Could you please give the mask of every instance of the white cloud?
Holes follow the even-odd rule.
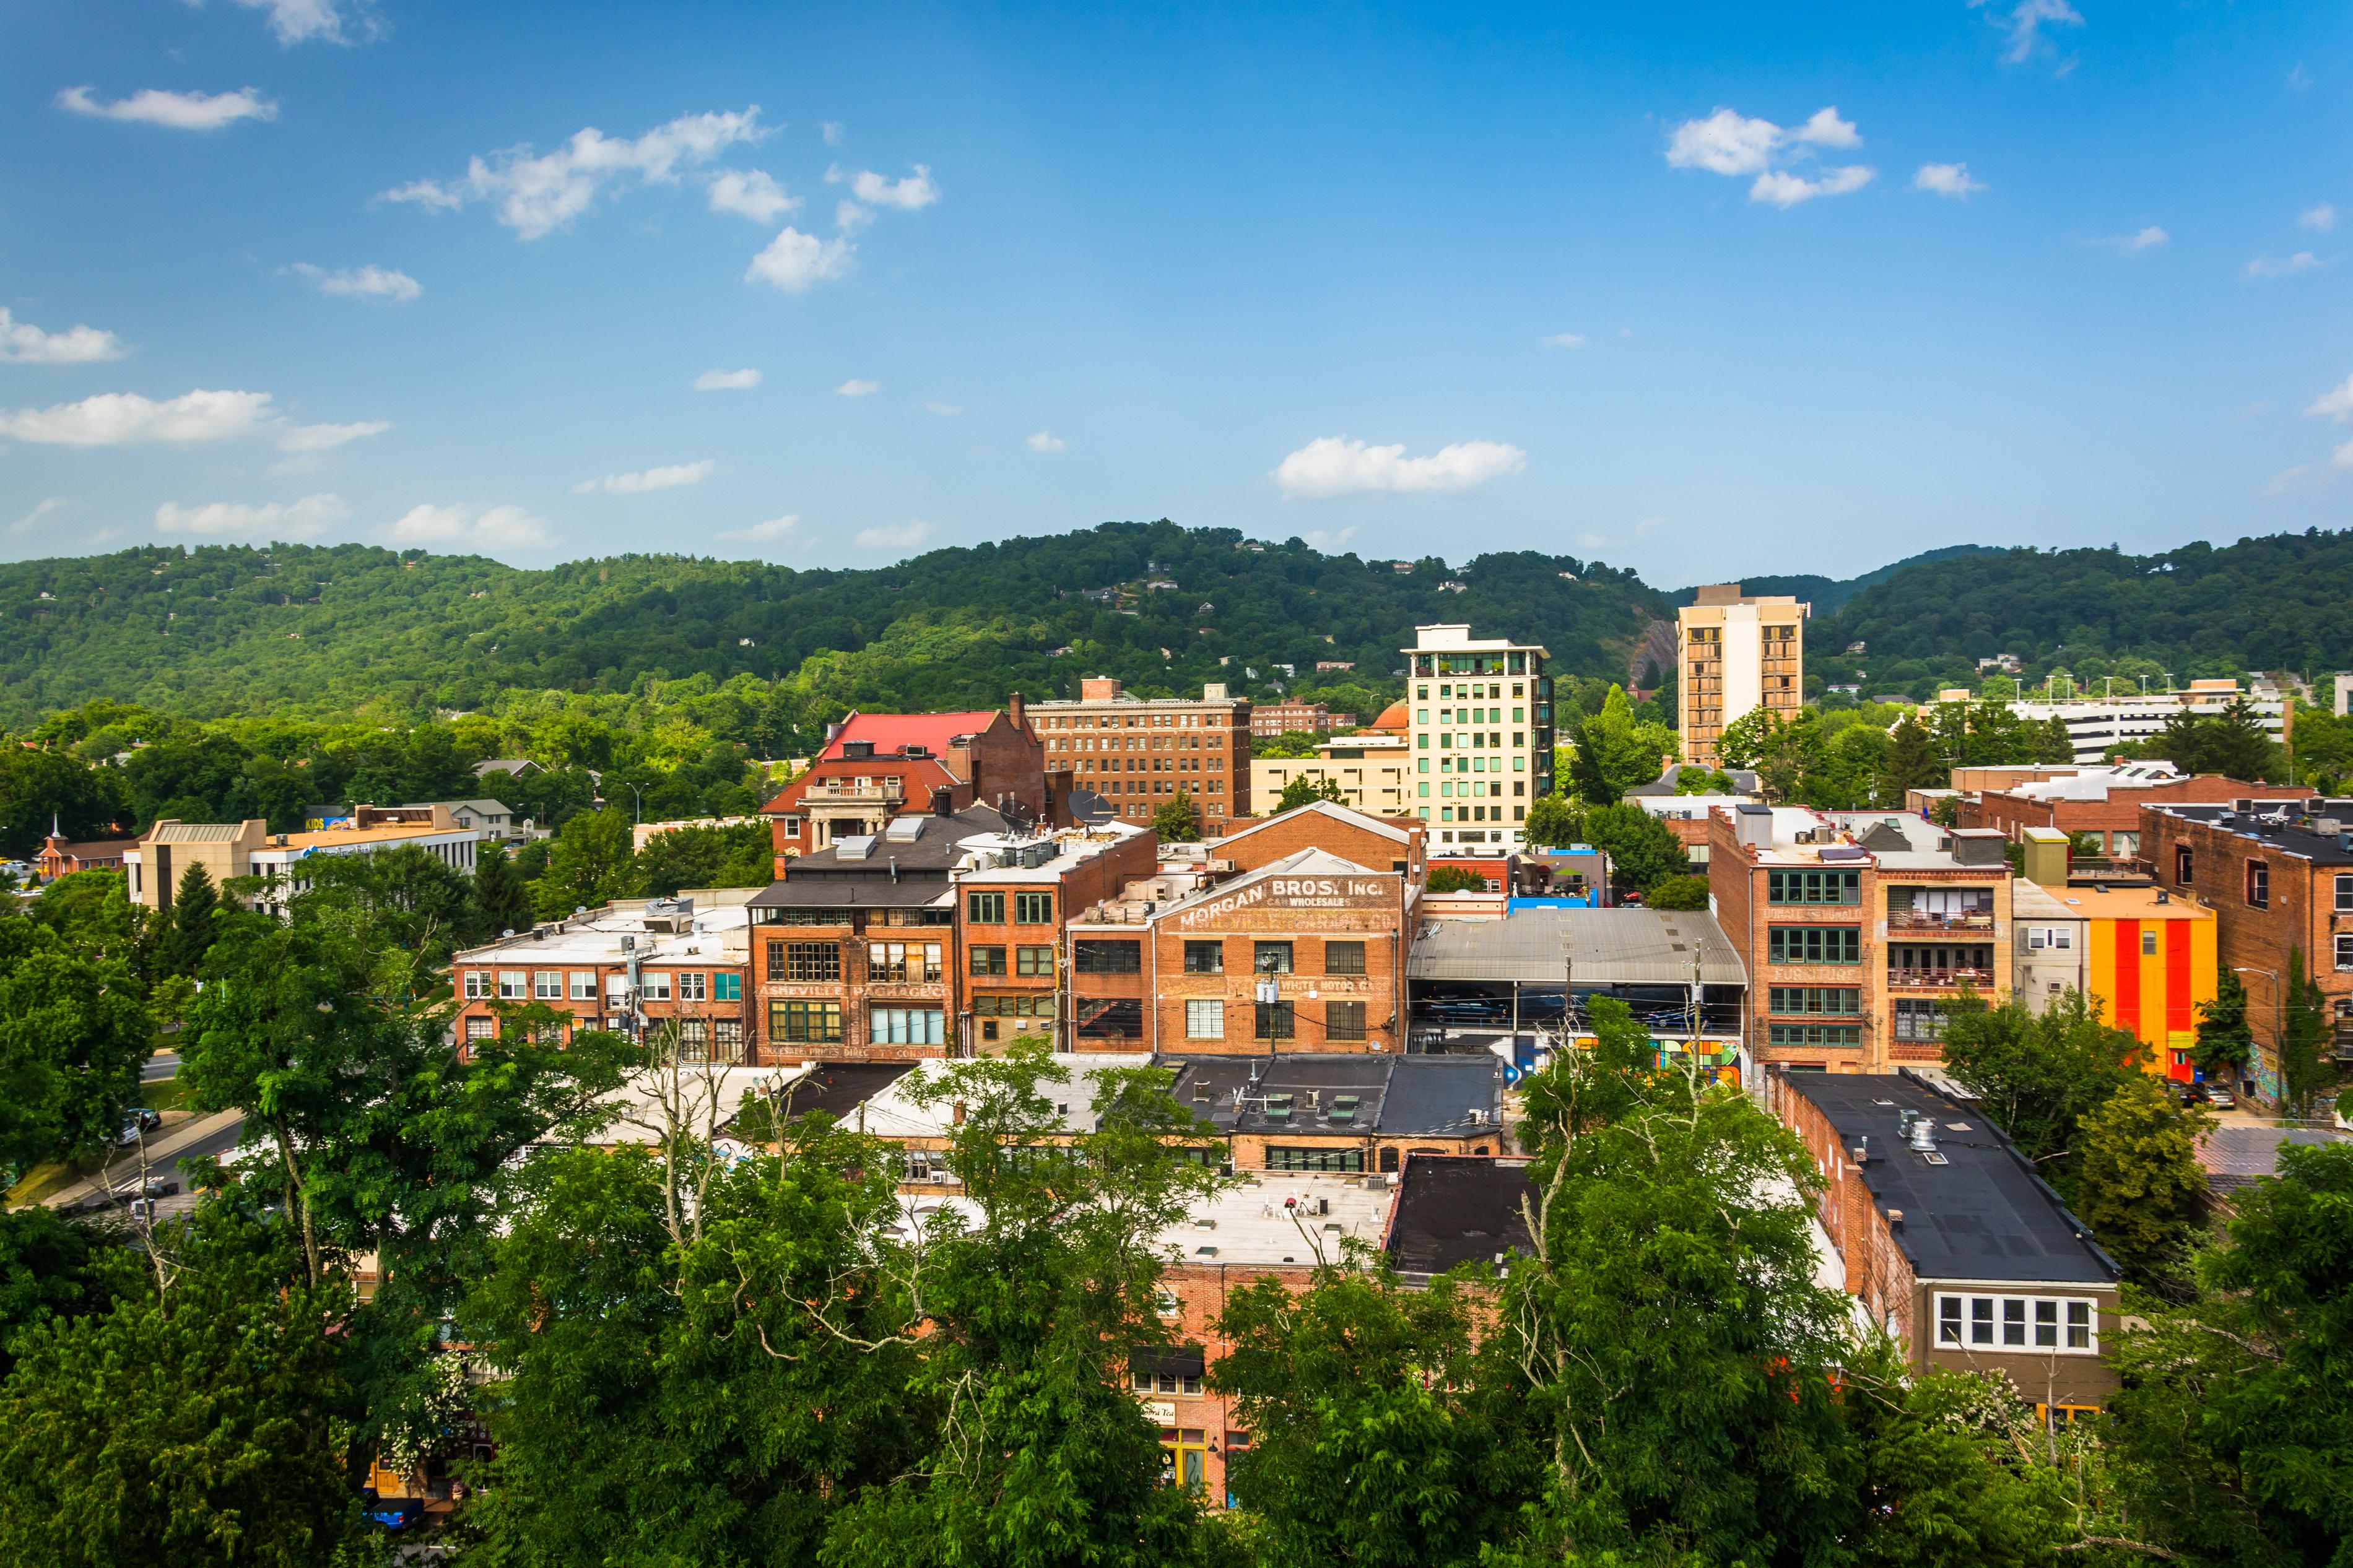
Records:
[[[108,394],[38,410],[0,411],[0,437],[34,444],[93,447],[148,444],[193,445],[236,439],[267,439],[283,452],[318,452],[392,428],[389,422],[302,426],[293,424],[273,407],[270,394],[199,390],[160,403],[134,394]]]
[[[1426,457],[1407,458],[1403,444],[1377,447],[1339,437],[1321,437],[1288,456],[1270,475],[1286,499],[1324,500],[1390,494],[1461,492],[1524,468],[1525,453],[1514,446],[1485,441],[1457,442]]]
[[[48,332],[28,323],[16,321],[7,309],[0,306],[0,361],[37,363],[79,363],[121,359],[125,348],[114,333],[79,324],[61,332]]]
[[[855,235],[871,225],[874,217],[873,211],[851,200],[844,199],[838,202],[835,216],[838,228],[847,235]]]
[[[295,263],[289,270],[311,282],[321,293],[334,297],[383,300],[396,303],[412,302],[422,295],[421,284],[403,271],[371,265],[329,272],[310,263]]]
[[[97,102],[88,86],[66,89],[57,98],[58,106],[76,113],[185,131],[212,132],[247,119],[268,121],[276,119],[279,106],[251,88],[208,96],[198,93],[183,93],[150,89],[110,103]]]
[[[1336,531],[1309,531],[1304,536],[1306,542],[1318,552],[1328,554],[1338,553],[1358,531],[1357,526],[1350,525]]]
[[[1641,519],[1636,522],[1634,531],[1638,537],[1646,536],[1658,529],[1669,525],[1672,520],[1663,514]]]
[[[820,127],[822,139],[827,145],[839,146],[846,140],[846,129],[840,121],[824,121]]]
[[[1587,345],[1587,339],[1582,335],[1571,332],[1562,332],[1544,337],[1539,341],[1544,346],[1565,350],[1579,349]]]
[[[1987,185],[1970,176],[1966,163],[1928,163],[1921,166],[1915,174],[1912,189],[1953,198],[1964,198],[1987,189]]]
[[[495,201],[498,221],[531,240],[568,226],[609,186],[632,179],[642,184],[677,183],[681,170],[706,163],[732,145],[759,142],[767,132],[757,124],[758,107],[743,111],[683,116],[633,139],[607,137],[593,127],[576,132],[562,148],[536,156],[526,143],[470,159],[465,177],[448,184],[426,178],[384,192],[380,199],[451,210],[475,201]]]
[[[871,395],[880,390],[880,384],[874,381],[853,378],[843,383],[835,389],[836,395],[849,398],[857,398]]]
[[[1862,164],[1826,169],[1811,174],[1791,172],[1792,162],[1799,170],[1810,170],[1815,147],[1851,149],[1862,143],[1854,122],[1841,118],[1834,106],[1827,106],[1793,130],[1720,106],[1709,117],[1682,122],[1672,131],[1665,157],[1671,167],[1698,169],[1728,176],[1754,176],[1749,199],[1786,208],[1818,196],[1841,195],[1862,188],[1874,177],[1874,170]]]
[[[871,171],[849,172],[838,167],[828,169],[825,177],[828,183],[848,183],[855,198],[870,205],[892,207],[906,211],[916,211],[939,200],[940,192],[926,165],[917,163],[912,174],[894,181]]]
[[[1028,437],[1027,446],[1034,452],[1044,454],[1060,453],[1067,449],[1067,443],[1045,430],[1041,430]]]
[[[716,536],[720,539],[753,542],[772,542],[791,536],[798,527],[799,520],[796,514],[786,514],[753,524],[744,529],[722,531]]]
[[[26,513],[10,525],[9,531],[15,534],[21,534],[32,531],[47,517],[68,506],[69,501],[65,497],[49,497],[39,501]]]
[[[501,505],[486,508],[463,502],[444,506],[419,504],[392,524],[385,533],[387,543],[459,545],[490,549],[538,547],[554,542],[544,520],[515,505]]]
[[[2337,222],[2337,213],[2332,204],[2323,202],[2311,206],[2299,214],[2296,221],[2299,227],[2314,232],[2326,233],[2333,231]]]
[[[712,211],[737,214],[765,224],[800,205],[800,202],[764,172],[728,170],[712,176],[709,188],[709,204]]]
[[[860,530],[854,535],[853,542],[857,548],[867,550],[912,550],[929,538],[933,531],[929,523],[917,520],[913,520],[902,525],[881,525]]]
[[[1590,550],[1612,547],[1620,542],[1592,530],[1579,531],[1574,542],[1582,549]]]
[[[2169,243],[2169,234],[2161,227],[2152,225],[2129,235],[2097,237],[2084,242],[2090,246],[2112,247],[2126,255],[2135,255]]]
[[[801,293],[818,282],[839,279],[850,269],[856,247],[844,238],[823,241],[787,226],[751,263],[745,274],[745,281],[765,281],[788,293]]]
[[[2259,257],[2252,259],[2245,265],[2244,273],[2249,279],[2267,279],[2289,276],[2323,266],[2323,262],[2311,251],[2301,251],[2285,258]]]
[[[2291,90],[2301,91],[2310,88],[2314,79],[2311,73],[2304,64],[2300,62],[2285,75],[2284,83]]]
[[[659,467],[641,471],[614,474],[580,482],[572,487],[574,494],[586,494],[600,490],[609,494],[636,494],[699,484],[715,471],[717,465],[712,459],[691,463]]]
[[[2031,57],[2043,41],[2040,30],[2044,24],[2084,26],[2084,19],[2066,0],[2021,0],[2005,9],[1996,6],[1990,8],[1991,20],[2008,33],[2010,41],[2005,58],[2013,63],[2021,62]],[[1989,6],[1989,0],[1968,0],[1972,8]]]
[[[290,503],[247,504],[219,501],[192,508],[167,501],[157,508],[153,521],[159,531],[212,536],[282,538],[291,540],[312,537],[350,517],[349,509],[339,497],[329,492],[308,496]]]
[[[927,401],[920,405],[924,411],[944,417],[959,416],[963,410],[962,406],[937,401]]]
[[[2339,423],[2353,423],[2353,377],[2348,377],[2347,381],[2319,397],[2304,411],[2307,416],[2329,417]]]
[[[729,390],[747,390],[760,385],[763,376],[758,369],[746,368],[733,371],[711,370],[702,374],[692,384],[696,391]]]
[[[237,4],[248,9],[266,11],[270,30],[282,46],[312,40],[346,44],[354,42],[354,34],[373,39],[383,30],[370,0],[236,0]],[[193,6],[201,5],[201,0],[186,0]]]
[[[2353,439],[2336,446],[2327,463],[2306,464],[2292,468],[2274,477],[2265,488],[2270,494],[2321,489],[2334,482],[2340,473],[2353,467]],[[2340,424],[2353,424],[2353,375],[2322,395],[2304,410],[2306,416],[2326,417]]]

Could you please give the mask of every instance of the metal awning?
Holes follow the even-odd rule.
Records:
[[[1413,942],[1407,967],[1410,980],[1560,984],[1572,971],[1577,986],[1690,984],[1695,976],[1703,985],[1746,986],[1748,978],[1738,956],[1713,917],[1703,911],[1673,911],[1641,909],[1548,909],[1520,910],[1499,921],[1433,921],[1426,922]]]

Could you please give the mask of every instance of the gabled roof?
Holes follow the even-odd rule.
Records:
[[[1388,839],[1401,845],[1409,843],[1410,836],[1405,831],[1377,817],[1327,801],[1315,801],[1227,834],[1217,842],[1221,846],[1232,844],[1280,824],[1293,821],[1304,814],[1313,813]]]
[[[1000,716],[997,710],[959,712],[916,714],[871,714],[853,711],[820,754],[819,761],[842,760],[844,743],[854,741],[871,742],[877,753],[894,752],[906,744],[921,745],[936,754],[949,749],[957,739],[985,731]]]

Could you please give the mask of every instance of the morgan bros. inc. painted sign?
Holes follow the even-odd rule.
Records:
[[[1220,922],[1239,913],[1254,909],[1320,910],[1383,909],[1394,906],[1398,894],[1394,880],[1377,878],[1325,877],[1271,877],[1236,889],[1183,912],[1177,922],[1180,929],[1194,929]]]

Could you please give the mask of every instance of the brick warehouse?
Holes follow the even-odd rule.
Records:
[[[1117,679],[1083,679],[1078,700],[1040,701],[1032,710],[1047,767],[1072,775],[1076,787],[1094,793],[1116,816],[1141,826],[1181,789],[1190,796],[1204,831],[1214,837],[1230,819],[1248,816],[1251,808],[1250,758],[1251,704],[1245,699],[1230,698],[1222,683],[1207,685],[1198,700],[1176,698],[1143,699],[1124,692]]]
[[[2176,805],[2147,807],[2142,814],[2142,856],[2163,888],[2192,893],[2216,914],[2216,959],[2221,969],[2237,973],[2248,994],[2247,1017],[2259,1051],[2253,1075],[2243,1089],[2274,1100],[2279,1096],[2278,1053],[2291,952],[2300,951],[2306,973],[2322,994],[2332,1031],[2323,1055],[2353,1066],[2353,849],[2348,848],[2346,826],[2353,823],[2353,800],[2242,800],[2228,805]]]
[[[1162,905],[1124,900],[1097,906],[1072,918],[1072,1008],[1080,1050],[1132,1049],[1187,1054],[1403,1050],[1408,1037],[1403,943],[1419,889],[1403,870],[1376,870],[1323,849],[1306,848]]]

